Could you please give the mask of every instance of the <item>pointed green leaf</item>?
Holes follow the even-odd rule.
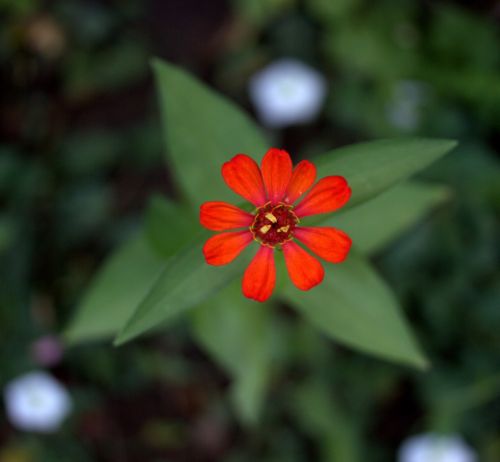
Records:
[[[221,165],[236,153],[243,152],[259,159],[270,146],[259,129],[248,116],[223,96],[219,95],[189,74],[177,67],[160,60],[154,60],[153,65],[159,90],[169,166],[174,169],[174,176],[190,200],[196,204],[208,198],[222,200],[235,198],[220,178]],[[421,170],[447,153],[456,145],[456,141],[437,139],[403,138],[362,143],[336,149],[315,159],[319,169],[319,177],[330,175],[342,175],[347,178],[353,190],[353,196],[348,206],[353,206],[374,196]]]
[[[391,242],[413,226],[427,213],[450,197],[450,191],[446,187],[426,184],[412,181],[400,184],[369,201],[351,209],[332,215],[323,224],[329,226],[334,226],[347,232],[352,239],[357,249],[366,254],[372,254],[381,250]]]
[[[160,197],[153,197],[146,214],[146,229],[114,252],[99,271],[78,308],[75,316],[65,333],[67,341],[73,343],[115,335],[122,328],[151,288],[168,258],[179,250],[198,231],[191,211]]]
[[[321,460],[328,461],[356,462],[360,460],[360,441],[354,424],[335,399],[327,383],[319,377],[314,377],[295,387],[288,401],[289,406],[296,417],[296,421],[310,437],[316,440],[322,455]]]
[[[271,362],[273,358],[273,339],[276,335],[272,321],[272,305],[268,303],[258,304],[243,297],[241,293],[241,281],[236,281],[228,287],[192,312],[191,318],[193,331],[197,340],[202,346],[226,371],[233,378],[232,395],[237,412],[244,423],[256,423],[262,407],[270,374]]]
[[[325,265],[325,278],[322,284],[307,292],[301,292],[290,284],[285,290],[284,294],[288,302],[316,327],[327,335],[344,344],[360,351],[390,360],[423,368],[427,366],[427,362],[417,345],[410,331],[393,294],[365,259],[351,253],[347,261],[339,265]]]
[[[167,161],[180,188],[192,203],[197,204],[207,199],[220,200],[235,199],[234,195],[222,181],[220,173],[222,164],[238,153],[245,153],[255,158],[259,158],[267,151],[268,145],[259,129],[243,111],[224,97],[216,93],[190,74],[171,64],[155,59],[153,63],[160,99],[160,103],[163,119],[163,128],[167,149]]]
[[[329,175],[340,175],[346,177],[352,189],[352,197],[347,206],[351,207],[374,197],[397,183],[422,170],[447,153],[456,146],[456,142],[451,140],[410,138],[383,140],[356,144],[337,149],[313,159],[318,167],[318,178]]]
[[[150,201],[146,214],[145,221],[145,233],[151,245],[157,253],[165,257],[168,257],[176,253],[184,245],[192,239],[194,235],[199,233],[199,225],[198,220],[192,210],[188,207],[182,207],[175,203],[161,196],[154,196]]]
[[[151,329],[161,323],[168,322],[187,310],[206,300],[212,295],[229,284],[233,279],[242,274],[249,260],[248,249],[231,264],[219,267],[210,266],[206,263],[202,252],[203,238],[200,238],[195,245],[189,247],[169,259],[163,271],[145,298],[140,304],[117,338],[115,344],[119,345]]]
[[[152,250],[142,234],[128,241],[114,253],[99,271],[78,308],[74,318],[64,333],[65,340],[72,344],[97,339],[115,334],[125,323],[140,302],[145,296],[166,262],[156,255]]]
[[[375,252],[391,241],[411,226],[428,210],[433,206],[448,197],[448,191],[442,187],[426,185],[413,182],[401,184],[369,202],[339,214],[333,214],[325,224],[334,226],[344,230],[350,234],[356,246],[365,253]],[[171,218],[169,204],[157,198],[149,212],[150,234],[153,234],[154,240],[158,241],[157,246],[169,246],[170,239],[163,231],[168,225]],[[155,322],[162,322],[169,319],[168,310],[173,308],[172,304],[163,311],[160,304],[158,308],[157,320],[147,328],[154,327]],[[279,293],[288,281],[285,269],[279,275],[275,292]],[[217,277],[217,268],[206,266],[207,273]],[[235,278],[242,274],[243,268],[234,269],[231,277]],[[195,259],[202,268],[204,264],[200,251],[199,258]],[[284,267],[283,259],[277,258],[278,269]],[[169,294],[164,292],[164,299],[168,300]],[[413,207],[408,207],[409,202]],[[198,287],[195,283],[192,287]],[[176,272],[173,267],[171,271]],[[143,331],[133,334],[137,335]],[[228,272],[232,272],[229,267]]]

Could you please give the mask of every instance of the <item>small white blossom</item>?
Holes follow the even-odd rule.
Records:
[[[69,394],[62,384],[47,373],[34,371],[23,375],[9,382],[4,389],[4,397],[7,414],[12,425],[21,430],[44,432],[53,432],[57,430],[62,422],[71,410],[72,404]]]
[[[435,434],[424,434],[412,437],[404,441],[400,448],[398,455],[398,462],[477,462],[477,457],[475,453],[459,435],[442,436]]]
[[[255,106],[260,120],[269,127],[279,128],[295,124],[304,124],[310,122],[316,117],[322,106],[326,95],[327,87],[325,79],[321,74],[309,66],[299,61],[291,59],[281,59],[269,65],[251,78],[249,89],[251,99]]]

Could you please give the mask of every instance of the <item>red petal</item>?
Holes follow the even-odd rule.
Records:
[[[261,165],[262,174],[269,200],[274,204],[282,201],[291,178],[292,174],[292,162],[289,155],[286,151],[274,148],[270,148],[263,158]]]
[[[351,195],[351,190],[345,178],[340,176],[328,176],[318,181],[315,186],[311,189],[302,201],[298,204],[294,210],[295,214],[299,217],[303,217],[311,215],[331,212],[340,208],[346,204]]]
[[[284,244],[282,247],[289,276],[296,287],[302,290],[308,290],[321,283],[324,277],[324,269],[320,262],[295,243],[291,241]]]
[[[206,202],[200,206],[200,222],[205,228],[216,231],[226,230],[250,226],[255,218],[250,214],[233,205],[223,202]]]
[[[238,154],[229,161],[223,164],[222,169],[222,175],[227,185],[235,192],[253,204],[258,207],[265,204],[267,201],[264,185],[259,167],[255,161],[245,154]]]
[[[218,266],[227,264],[234,260],[245,248],[253,239],[251,232],[247,230],[244,231],[230,232],[218,234],[208,239],[203,247],[203,253],[208,264]]]
[[[271,295],[275,286],[276,272],[274,258],[274,249],[266,246],[260,246],[260,248],[246,270],[243,277],[242,286],[243,294],[247,297],[262,302],[268,299]]]
[[[335,228],[329,227],[297,227],[294,232],[295,237],[302,242],[320,257],[329,262],[334,263],[339,263],[345,260],[352,245],[352,239],[344,232]]]
[[[307,160],[303,160],[297,164],[293,171],[292,176],[287,188],[285,195],[285,202],[292,204],[312,186],[316,178],[316,168],[314,164]]]

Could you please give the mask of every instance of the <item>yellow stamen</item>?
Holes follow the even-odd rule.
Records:
[[[277,229],[277,232],[284,232],[284,233],[288,232],[288,231],[290,227],[290,225],[285,225],[287,226],[279,227],[281,228]]]
[[[272,225],[265,225],[261,227],[259,231],[263,234],[265,234],[270,230],[271,226]]]
[[[266,218],[272,223],[276,223],[277,222],[277,218],[271,213],[270,212],[266,214],[265,217]]]

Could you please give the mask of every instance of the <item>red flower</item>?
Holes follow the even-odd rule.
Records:
[[[202,250],[207,263],[215,266],[231,263],[253,240],[261,245],[244,274],[242,288],[246,297],[262,302],[270,297],[275,285],[276,273],[274,259],[275,249],[282,250],[290,278],[298,289],[308,290],[322,282],[324,275],[323,265],[294,241],[299,241],[320,257],[331,263],[341,263],[347,256],[352,242],[348,235],[342,231],[331,227],[312,227],[300,226],[300,219],[312,215],[331,212],[339,209],[347,203],[351,195],[351,190],[345,178],[338,176],[329,176],[320,180],[311,188],[316,178],[316,168],[311,162],[304,160],[298,163],[293,170],[289,153],[272,147],[264,156],[260,169],[256,162],[247,155],[238,154],[222,166],[222,176],[229,187],[256,207],[252,214],[226,202],[206,202],[200,206],[200,221],[203,226],[214,231],[233,231],[220,233],[207,240]],[[293,204],[308,190],[304,198],[296,205]]]

